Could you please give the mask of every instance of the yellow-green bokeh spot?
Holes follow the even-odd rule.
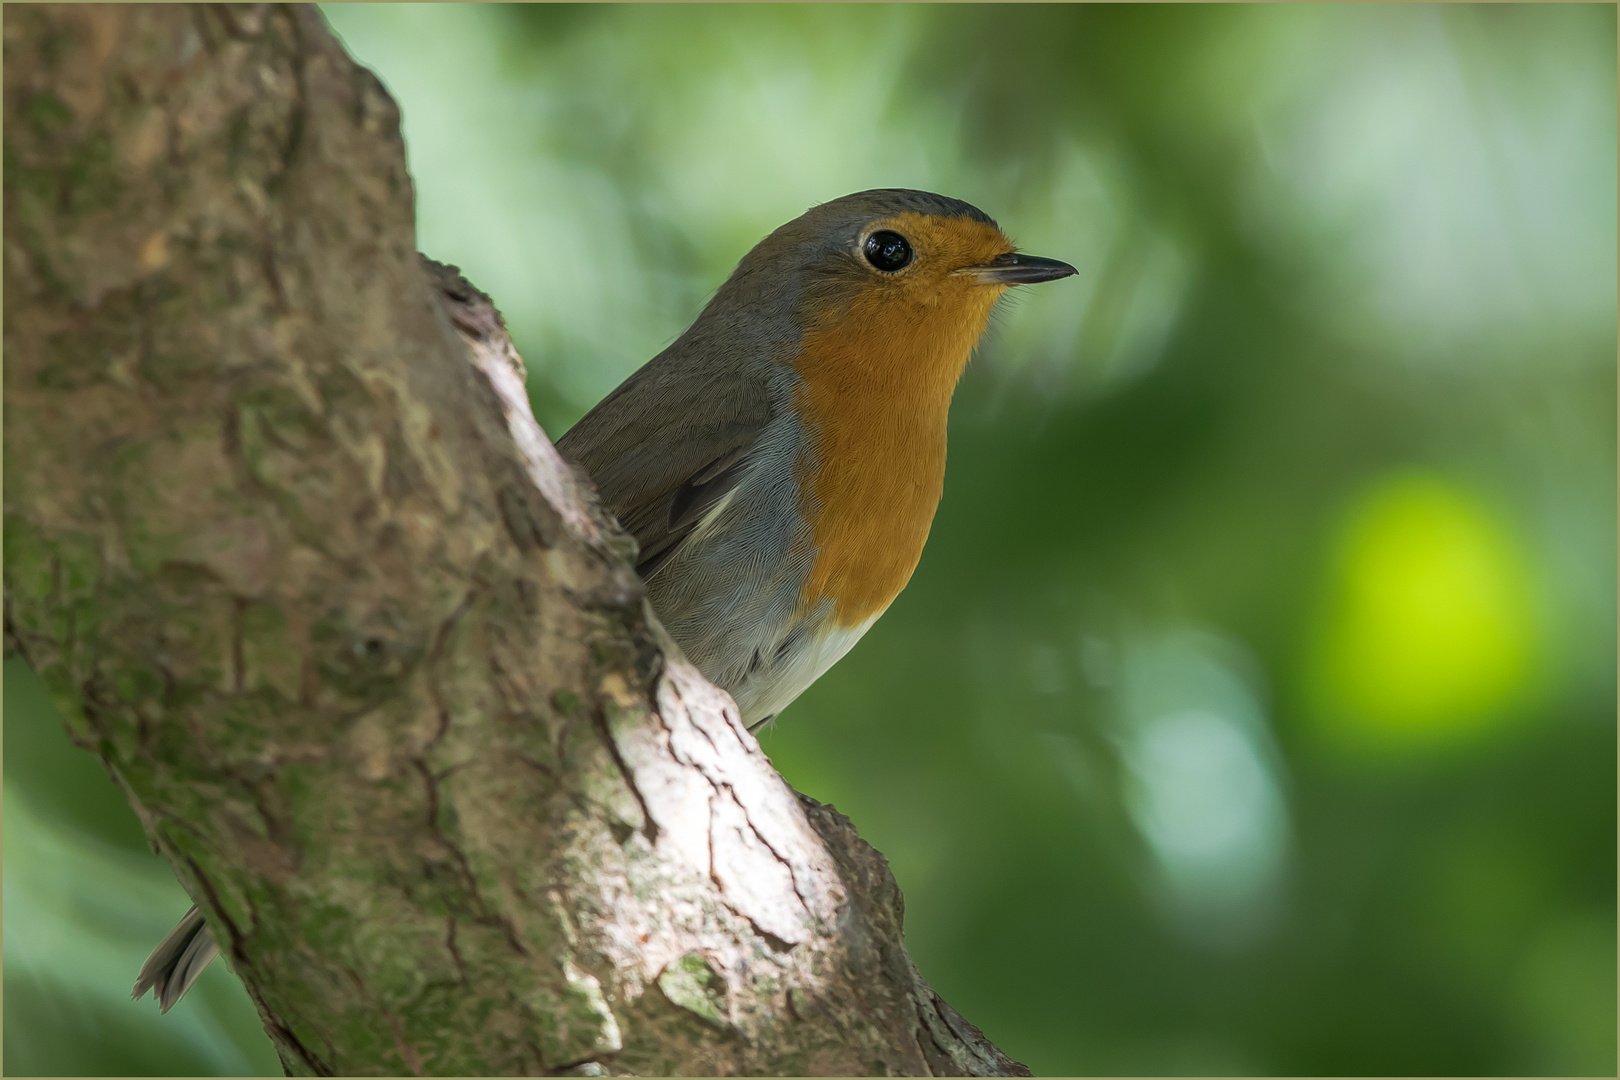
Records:
[[[1313,641],[1307,669],[1308,688],[1324,733],[1341,749],[1390,756],[1468,743],[1497,728],[1524,705],[1537,677],[1541,632],[1531,568],[1500,516],[1457,485],[1431,473],[1401,472],[1378,481],[1352,504],[1338,535],[1326,606]]]

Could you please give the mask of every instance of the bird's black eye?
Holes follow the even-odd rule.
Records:
[[[867,261],[876,268],[885,272],[895,272],[909,264],[913,257],[913,251],[908,241],[896,231],[882,230],[874,233],[867,238],[864,244],[864,251]]]

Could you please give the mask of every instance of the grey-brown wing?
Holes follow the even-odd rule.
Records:
[[[638,371],[557,441],[558,450],[587,470],[603,503],[639,542],[638,573],[646,580],[662,566],[703,519],[747,475],[751,452],[772,416],[767,389],[759,382],[736,374],[679,371],[673,357],[660,356]]]

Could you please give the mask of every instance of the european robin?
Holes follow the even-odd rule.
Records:
[[[1068,263],[1020,254],[989,216],[965,202],[921,191],[881,188],[823,203],[769,235],[747,254],[685,334],[631,376],[557,441],[558,449],[587,470],[607,508],[640,544],[638,564],[652,607],[691,662],[735,699],[745,725],[755,729],[787,706],[854,645],[903,589],[917,565],[943,489],[948,407],[956,385],[998,299],[1010,286],[1053,280],[1077,273]]]
[[[646,582],[649,601],[673,638],[706,678],[730,692],[750,730],[773,718],[851,648],[900,593],[917,567],[943,488],[948,410],[953,391],[998,299],[1012,286],[1059,279],[1077,272],[1067,263],[1019,253],[990,217],[966,202],[917,190],[885,189],[855,193],[818,206],[770,234],[746,255],[686,332],[624,382],[557,441],[557,448],[588,471],[604,504],[639,544],[637,570]],[[195,907],[149,958],[136,985],[136,997],[153,987],[165,1012],[183,994],[218,950]]]

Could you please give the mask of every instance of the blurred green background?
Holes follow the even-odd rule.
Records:
[[[872,186],[923,187],[975,202],[1028,250],[1074,263],[1079,277],[1009,297],[956,395],[945,496],[915,580],[861,644],[761,737],[766,751],[797,788],[838,806],[889,859],[906,896],[911,955],[942,995],[1036,1073],[1615,1074],[1616,1064],[1616,26],[1614,6],[805,6],[328,6],[327,19],[402,104],[423,251],[459,265],[503,308],[529,366],[537,416],[554,435],[676,336],[751,244],[813,203]],[[95,760],[72,749],[34,677],[15,659],[5,666],[4,940],[5,1071],[16,1074],[278,1072],[243,990],[220,964],[168,1018],[126,997],[141,960],[188,904]]]

